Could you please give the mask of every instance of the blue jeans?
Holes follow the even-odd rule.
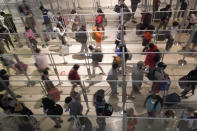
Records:
[[[53,30],[52,25],[51,23],[47,23],[46,25],[45,23],[47,32],[50,32],[52,39],[56,38],[56,35]]]

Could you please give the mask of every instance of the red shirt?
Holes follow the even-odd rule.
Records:
[[[68,79],[71,80],[80,80],[80,77],[77,71],[73,69],[71,69],[69,73]]]
[[[103,17],[104,16],[99,15],[95,18],[95,22],[98,24],[102,23]]]
[[[154,53],[147,53],[145,61],[145,65],[148,65],[150,67],[148,68],[153,68],[154,67],[156,62],[155,63],[155,58],[156,54]],[[153,49],[150,49],[146,52],[155,52],[157,50],[157,46],[155,45]]]

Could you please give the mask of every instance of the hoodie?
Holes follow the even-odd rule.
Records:
[[[156,54],[154,53],[147,53],[145,61],[145,65],[148,65],[150,67],[148,68],[153,68],[154,67],[156,62],[155,63],[155,58]],[[155,44],[154,47],[152,49],[148,49],[147,52],[156,52],[157,51],[157,47]]]

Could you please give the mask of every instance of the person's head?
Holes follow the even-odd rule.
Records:
[[[137,67],[140,69],[142,69],[144,65],[144,62],[143,61],[139,61],[137,64]]]
[[[103,99],[105,95],[105,90],[101,89],[96,92],[96,96],[101,96]]]
[[[117,69],[119,67],[118,63],[113,63],[112,66],[113,69]]]
[[[47,74],[49,74],[47,69],[43,71],[43,74],[47,76],[49,75]]]
[[[157,66],[158,68],[159,69],[165,70],[164,69],[168,66],[162,62],[159,62]]]
[[[0,12],[1,17],[2,16],[5,16],[5,12],[1,11],[3,12]]]
[[[71,14],[73,14],[77,13],[75,9],[72,9]]]
[[[35,52],[39,54],[41,51],[38,47],[35,51]]]
[[[129,117],[133,117],[134,113],[134,112],[133,108],[129,108],[127,111],[127,116]]]
[[[150,43],[149,46],[150,49],[153,49],[154,48],[154,44],[152,43]]]
[[[77,64],[76,63],[73,67],[73,69],[77,71],[78,70],[80,66]]]
[[[64,104],[68,104],[72,101],[72,97],[68,96],[70,97],[66,97],[64,101],[66,103]]]
[[[167,4],[165,8],[168,10],[172,9],[171,8],[171,5],[168,4],[168,6]]]
[[[30,28],[31,27],[25,26],[25,31],[28,31]]]
[[[0,75],[5,75],[7,73],[5,69],[1,69],[0,71]]]
[[[175,114],[173,110],[168,110],[165,112],[165,116],[169,118],[171,117],[174,118],[175,116]]]
[[[97,13],[103,13],[102,9],[100,8],[98,8],[97,11]]]
[[[151,98],[152,101],[155,102],[157,101],[157,97],[154,93]]]
[[[40,6],[40,10],[43,11],[45,8],[42,6]]]
[[[180,24],[176,21],[174,21],[172,25],[174,26],[172,27],[176,27]]]
[[[81,27],[82,29],[86,29],[86,25],[84,23]]]
[[[95,50],[94,49],[94,48],[91,44],[89,47],[90,52],[91,51]]]

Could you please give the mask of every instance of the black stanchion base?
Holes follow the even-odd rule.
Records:
[[[178,65],[182,66],[187,65],[187,61],[186,61],[182,59],[178,61]]]

